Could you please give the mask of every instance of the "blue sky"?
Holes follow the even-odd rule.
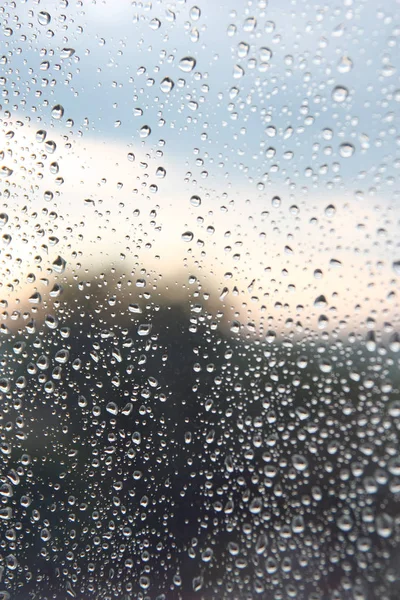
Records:
[[[389,168],[395,148],[395,135],[388,132],[388,125],[399,105],[393,93],[398,83],[398,72],[389,69],[396,66],[396,2],[391,0],[377,5],[366,2],[346,2],[313,8],[305,2],[270,2],[264,11],[263,3],[221,2],[198,2],[201,13],[197,20],[192,18],[193,2],[153,3],[151,10],[139,7],[149,3],[127,2],[70,3],[66,9],[60,1],[42,1],[38,4],[19,3],[7,19],[12,28],[17,16],[22,28],[3,40],[14,54],[2,68],[9,84],[19,91],[19,109],[33,118],[40,116],[45,127],[54,124],[62,131],[69,117],[75,122],[69,134],[82,130],[85,136],[116,140],[127,144],[138,141],[140,128],[148,124],[153,132],[145,143],[145,149],[155,147],[160,137],[166,141],[168,152],[183,159],[193,160],[193,148],[199,148],[217,163],[223,162],[222,171],[234,182],[242,165],[255,185],[273,164],[279,164],[280,172],[269,177],[280,182],[288,178],[307,183],[306,168],[317,170],[326,163],[330,173],[319,175],[320,187],[332,178],[332,163],[336,163],[345,183],[353,180],[361,170],[366,172],[362,186],[371,185],[377,162],[384,159]],[[332,100],[331,93],[337,84],[349,90],[348,99],[340,105]],[[342,142],[352,142],[356,151],[351,159],[343,160],[337,151]],[[198,63],[190,74],[179,70],[179,60],[192,55]],[[58,102],[66,108],[63,121],[55,124],[51,117],[51,106]],[[273,52],[267,70],[260,73],[260,49],[267,47]],[[332,155],[325,158],[320,148],[330,145],[323,140],[323,130],[332,129]],[[165,76],[177,83],[169,95],[160,91],[160,83]],[[337,66],[343,56],[350,57],[354,67],[346,73]],[[39,11],[48,11],[52,20],[45,26],[38,24]],[[69,59],[60,59],[63,47],[73,48],[76,53]],[[276,155],[272,160],[264,157],[267,146],[275,147]],[[239,44],[248,44],[248,56],[238,57]],[[244,69],[244,76],[238,79],[233,76],[236,64]],[[167,20],[166,6],[173,8],[175,21]],[[276,137],[266,135],[267,125],[276,128]],[[258,21],[253,31],[246,22],[252,16]],[[198,42],[190,40],[193,28],[199,31]],[[284,139],[287,128],[295,128],[291,139]],[[230,93],[232,87],[238,87],[238,96],[232,100]],[[287,151],[295,153],[290,161],[283,158]],[[191,100],[199,104],[194,112],[189,106]],[[160,28],[151,29],[155,19],[159,20]],[[227,29],[236,26],[236,33],[230,36]],[[42,88],[41,79],[49,80],[48,87]],[[10,105],[14,102],[10,85],[9,89]],[[42,70],[45,61],[50,63],[47,71]],[[207,133],[208,140],[201,140],[201,133]],[[378,148],[375,141],[383,130]],[[390,193],[381,182],[383,194]],[[154,79],[154,86],[148,87],[149,79]],[[320,144],[319,150],[313,151],[314,144]],[[253,58],[258,64],[251,68]],[[186,81],[180,88],[179,79]],[[27,105],[21,107],[22,97]]]
[[[334,303],[340,315],[353,312],[361,296],[369,299],[362,310],[364,317],[378,302],[385,311],[387,290],[394,285],[392,262],[398,259],[398,169],[396,120],[400,103],[396,16],[398,3],[390,0],[380,4],[351,0],[319,6],[302,1],[258,3],[198,2],[200,17],[189,2],[71,2],[43,1],[39,3],[5,3],[3,15],[1,75],[4,79],[2,114],[4,135],[19,118],[27,125],[4,145],[14,151],[14,182],[19,183],[12,202],[24,204],[27,193],[34,208],[42,210],[44,191],[53,189],[55,209],[64,217],[58,231],[64,231],[63,252],[70,268],[76,264],[67,228],[83,234],[83,242],[74,241],[88,261],[100,259],[104,263],[139,252],[142,263],[169,282],[187,278],[187,264],[197,265],[215,278],[214,287],[224,288],[224,274],[231,271],[244,290],[237,303],[248,297],[247,287],[255,276],[261,293],[276,286],[282,305],[292,289],[291,311],[301,302],[312,310],[314,298],[321,293],[342,294]],[[64,184],[57,190],[51,172],[38,179],[36,159],[59,160]],[[32,141],[36,129],[45,129],[49,139],[57,139],[57,153],[43,159],[44,146]],[[184,57],[193,57],[197,63],[189,73],[178,66]],[[168,95],[159,88],[165,76],[176,84]],[[188,204],[192,193],[203,197],[201,211]],[[182,243],[181,234],[188,230],[194,233],[193,248]],[[340,144],[352,144],[355,152],[348,158],[340,155]],[[52,118],[52,108],[60,103],[65,111],[61,119]],[[39,24],[40,11],[48,12],[52,20],[46,25]],[[274,193],[283,197],[279,208],[271,206]],[[166,166],[167,176],[158,180],[155,169]],[[337,206],[333,218],[324,212],[331,202]],[[132,219],[132,207],[141,207],[140,220]],[[315,267],[323,269],[324,280],[314,279]],[[14,235],[15,252],[22,254],[22,247]],[[146,138],[139,133],[146,125],[152,130]],[[129,151],[137,155],[134,164],[127,160]],[[240,262],[235,262],[236,248],[242,248]],[[338,86],[348,91],[336,95],[332,93]],[[33,160],[31,175],[23,170]],[[159,189],[154,195],[149,188],[156,183]],[[24,249],[36,253],[36,245]],[[86,205],[84,198],[96,200]]]

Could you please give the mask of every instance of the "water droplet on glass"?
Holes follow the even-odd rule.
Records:
[[[376,530],[379,536],[383,538],[387,538],[391,536],[393,532],[393,518],[389,514],[385,513],[380,513],[376,518]]]
[[[308,462],[304,455],[296,454],[294,454],[292,458],[292,462],[293,466],[296,470],[301,472],[302,471],[306,470],[308,466]]]
[[[12,175],[13,171],[12,169],[6,166],[2,166],[0,170],[0,175],[4,177],[8,177]]]
[[[150,135],[151,131],[151,128],[147,125],[145,125],[141,127],[140,132],[140,137],[142,138],[146,138]]]
[[[192,71],[196,65],[196,60],[192,57],[185,57],[181,59],[179,63],[179,67],[183,72],[188,73]]]
[[[58,104],[54,106],[51,113],[53,118],[58,120],[62,118],[64,114],[64,109],[62,105]]]
[[[350,57],[346,56],[342,56],[339,61],[338,64],[337,68],[340,73],[347,73],[351,71],[353,67],[353,62]]]
[[[343,143],[339,146],[339,150],[340,156],[344,158],[348,158],[352,157],[355,151],[355,150],[354,146],[350,143],[347,142]]]
[[[60,55],[61,59],[67,59],[71,57],[75,54],[75,49],[71,48],[63,48]]]
[[[36,140],[39,142],[44,142],[46,138],[47,134],[48,133],[44,130],[38,130],[36,133]]]
[[[49,24],[51,20],[51,17],[49,13],[45,11],[40,11],[38,14],[38,21],[40,25],[45,26]]]
[[[54,260],[53,265],[53,267],[54,271],[60,274],[64,272],[66,267],[66,261],[60,256],[59,256]]]
[[[396,260],[392,263],[392,267],[395,274],[400,276],[400,260]]]
[[[157,18],[152,18],[149,24],[150,29],[154,30],[152,31],[158,30],[161,26],[161,21]]]
[[[161,81],[160,86],[160,88],[162,92],[166,93],[170,93],[175,85],[172,79],[168,77],[166,77]]]
[[[52,154],[54,153],[57,147],[55,142],[51,140],[49,140],[45,142],[45,148],[47,153]]]
[[[201,199],[199,196],[195,195],[192,195],[190,199],[190,203],[192,206],[197,208],[198,207],[201,205]]]
[[[183,241],[187,242],[191,242],[193,239],[193,234],[191,231],[187,231],[183,233],[181,237]]]
[[[263,48],[260,48],[260,60],[263,62],[268,62],[272,57],[272,52],[269,48],[265,47],[261,47]]]
[[[340,103],[344,102],[347,99],[348,95],[348,89],[342,86],[337,86],[333,89],[332,94],[332,98],[334,102]]]
[[[153,325],[144,323],[145,324],[140,324],[137,330],[138,335],[144,337],[144,336],[148,336],[150,333]]]
[[[253,17],[248,17],[244,22],[243,28],[245,32],[253,32],[257,25],[257,22],[255,18]]]
[[[199,7],[197,6],[193,6],[190,10],[189,14],[191,19],[194,21],[196,21],[200,18],[201,14],[201,11]]]

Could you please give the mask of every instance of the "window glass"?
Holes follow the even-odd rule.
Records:
[[[399,1],[315,0],[5,0],[1,3],[0,58],[0,239],[0,600],[137,599],[393,600],[399,597],[400,482],[399,313],[400,250],[399,245]]]

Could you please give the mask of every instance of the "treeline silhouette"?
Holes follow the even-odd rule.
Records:
[[[399,392],[395,350],[382,344],[368,349],[364,343],[310,335],[302,340],[273,334],[247,337],[220,325],[222,316],[207,310],[207,303],[158,299],[158,306],[147,292],[128,293],[113,274],[106,274],[107,292],[96,296],[95,283],[65,281],[63,293],[16,330],[2,342],[3,498],[13,515],[3,521],[3,587],[13,600],[145,598],[172,599],[251,598],[397,598],[400,588],[391,574],[398,564],[398,529],[393,525],[398,509],[400,488],[388,464],[398,453],[398,416],[394,399]],[[376,519],[394,530],[379,534]]]

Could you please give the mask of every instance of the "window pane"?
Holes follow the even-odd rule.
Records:
[[[5,0],[0,8],[1,153],[0,390],[1,437],[0,512],[0,600],[223,599],[391,600],[399,597],[400,402],[399,397],[399,142],[397,122],[400,98],[398,1],[343,0],[323,3],[302,0],[150,1]]]

